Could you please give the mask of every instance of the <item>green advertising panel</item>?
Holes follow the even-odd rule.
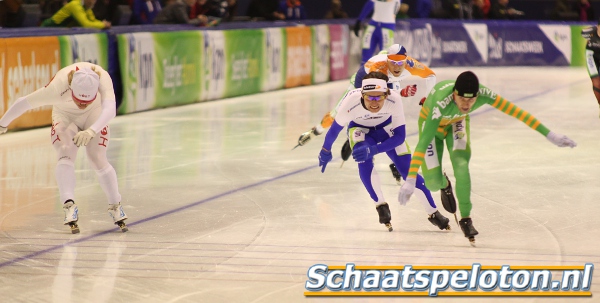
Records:
[[[284,88],[285,80],[285,49],[284,44],[285,36],[284,38],[285,32],[283,28],[268,28],[263,29],[264,35],[264,43],[265,49],[262,61],[263,64],[262,69],[263,70],[262,77],[262,91],[267,91]]]
[[[154,50],[156,57],[155,65],[156,77],[155,93],[156,95],[156,107],[163,107],[175,105],[187,104],[199,101],[199,92],[201,85],[201,44],[202,39],[200,31],[183,31],[179,32],[173,32],[153,33],[154,43]]]
[[[312,78],[312,83],[322,83],[328,81],[330,77],[330,38],[328,25],[318,25],[314,26],[311,26],[312,34],[312,71],[313,69]]]
[[[97,34],[90,34],[72,35],[58,36],[60,47],[61,68],[77,62],[89,62],[99,65],[105,69],[108,69],[108,53],[107,36],[104,32]]]
[[[156,83],[155,66],[157,63],[157,58],[154,52],[154,41],[151,33],[129,33],[127,34],[117,35],[120,69],[123,87],[123,93],[122,102],[118,109],[119,114],[129,113],[151,109],[156,107],[155,103],[156,97],[154,92]]]
[[[587,42],[588,41],[581,36],[581,30],[591,25],[571,25],[571,37],[572,49],[571,66],[586,66],[585,59],[585,47]]]
[[[263,30],[257,29],[244,29],[242,30],[229,30],[224,32],[225,38],[225,55],[227,70],[225,96],[229,97],[256,93],[261,91],[262,83],[263,64],[261,63],[264,51],[264,34]]]

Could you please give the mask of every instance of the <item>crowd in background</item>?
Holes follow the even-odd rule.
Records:
[[[240,21],[276,21],[280,20],[295,21],[309,18],[301,0],[251,0],[245,12],[239,15],[237,0],[42,0],[38,1],[26,0],[0,0],[0,26],[9,28],[29,26],[60,27],[72,27],[76,26],[103,29],[109,28],[114,25],[157,24],[188,24],[200,26],[214,26],[221,22]],[[397,18],[402,19],[409,18],[409,8],[413,17],[420,18],[473,19],[526,19],[525,13],[510,6],[509,0],[411,0],[412,9],[407,3],[402,3]],[[584,21],[597,20],[590,0],[555,0],[554,9],[546,13],[551,20]],[[344,9],[342,0],[326,0],[330,2],[330,9],[319,14],[326,19],[339,19],[350,18]],[[27,17],[37,9],[34,21]]]

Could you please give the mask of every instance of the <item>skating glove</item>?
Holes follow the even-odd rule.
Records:
[[[322,148],[319,155],[319,167],[322,167],[321,172],[324,173],[327,163],[331,161],[332,159],[332,153]]]
[[[86,146],[95,135],[96,133],[90,128],[87,129],[79,132],[74,136],[73,140],[76,146],[78,147],[82,146]]]
[[[402,89],[400,93],[400,94],[402,97],[406,97],[413,96],[416,94],[417,90],[417,85],[409,85]]]
[[[355,37],[360,37],[359,33],[361,26],[361,21],[359,20],[357,20],[355,24],[353,29],[354,33],[357,36]]]
[[[405,206],[414,192],[416,185],[416,178],[407,178],[401,188],[398,195],[398,199],[399,203],[403,206]]]
[[[376,154],[378,153],[378,149],[376,145],[362,145],[358,147],[355,146],[355,147],[352,152],[353,159],[357,162],[364,162],[370,159]]]
[[[0,126],[0,134],[3,134],[7,132],[7,127],[4,127]]]
[[[554,144],[559,147],[570,147],[572,148],[577,146],[577,144],[572,140],[566,136],[550,131],[546,137],[548,140]]]

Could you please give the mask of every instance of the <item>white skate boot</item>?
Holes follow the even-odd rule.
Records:
[[[63,209],[65,213],[64,224],[64,225],[68,225],[71,227],[71,231],[74,235],[75,234],[80,232],[79,228],[77,224],[78,218],[78,210],[77,205],[75,205],[74,201],[69,199],[63,205]]]
[[[108,211],[109,215],[111,216],[114,221],[114,224],[118,225],[121,229],[123,233],[128,231],[128,229],[124,221],[128,218],[123,209],[120,203],[118,204],[109,204]]]

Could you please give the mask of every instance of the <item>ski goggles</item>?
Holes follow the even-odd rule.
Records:
[[[373,96],[365,94],[363,94],[363,98],[366,100],[371,101],[380,101],[384,100],[387,96],[387,94]]]
[[[388,62],[396,66],[401,66],[405,64],[407,57],[406,55],[388,55]]]

